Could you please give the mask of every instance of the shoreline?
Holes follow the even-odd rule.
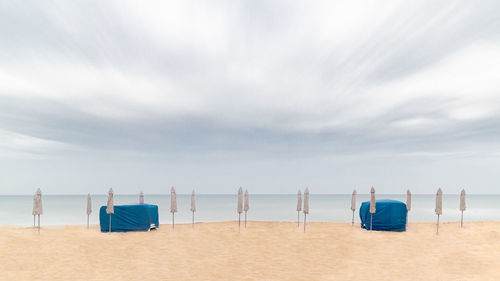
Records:
[[[293,224],[297,225],[297,221],[281,221],[251,220],[247,220],[247,223],[268,224]],[[345,225],[351,227],[351,222],[317,221],[311,221],[307,220],[307,227],[311,224],[324,224],[341,225]],[[48,225],[44,225],[42,220],[41,229],[47,228],[68,227],[85,227],[86,229],[87,224],[72,224],[54,225],[52,224]],[[195,225],[210,224],[229,224],[234,223],[237,227],[238,220],[226,220],[224,221],[206,221],[195,222]],[[464,221],[464,228],[466,224],[498,223],[500,223],[500,220],[483,220],[481,221]],[[5,224],[7,225],[0,225],[0,229],[5,227],[8,228],[34,228],[33,226],[13,225]],[[419,221],[417,222],[409,222],[406,226],[425,224],[431,224],[436,225],[436,222]],[[440,225],[456,224],[460,226],[460,221],[440,221],[439,224]],[[189,222],[176,222],[175,226],[181,225],[186,227],[186,225],[190,226],[193,224]],[[165,223],[160,223],[160,227],[165,226],[171,227],[173,224]],[[360,222],[355,220],[353,227],[360,226]],[[92,223],[88,225],[92,228],[93,227],[99,227],[99,224],[92,224]],[[300,221],[300,225],[303,226],[303,221]],[[242,219],[241,224],[245,223]]]

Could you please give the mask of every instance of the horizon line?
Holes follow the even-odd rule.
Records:
[[[103,194],[95,193],[68,193],[64,194],[60,193],[42,193],[42,195],[59,196],[84,196],[88,194],[93,195],[107,195],[107,193],[101,193]],[[249,193],[252,195],[297,195],[297,193]],[[235,193],[195,193],[195,195],[237,195],[236,191]],[[350,193],[310,193],[310,195],[353,195]],[[120,195],[131,196],[137,196],[141,193],[114,193],[114,196]],[[500,195],[500,193],[467,193],[467,195]],[[31,196],[34,194],[0,194],[0,196]],[[405,193],[375,193],[381,195],[406,195],[406,191]],[[150,195],[165,195],[169,196],[171,193],[144,193],[145,196]],[[411,193],[411,195],[435,195],[435,193]],[[460,195],[460,193],[444,193],[442,194],[451,195]],[[191,193],[175,193],[178,195],[191,195]],[[357,193],[357,195],[370,195],[369,191],[368,193]]]

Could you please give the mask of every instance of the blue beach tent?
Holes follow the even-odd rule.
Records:
[[[153,228],[159,227],[158,205],[142,204],[137,205],[115,205],[111,220],[111,231],[114,232],[143,231],[147,231]],[[100,224],[101,232],[109,232],[109,223],[110,215],[106,213],[106,206],[102,206],[100,209]]]
[[[406,223],[407,211],[406,204],[402,202],[394,200],[376,200],[376,213],[373,213],[372,230],[389,231],[406,231]],[[361,227],[370,230],[370,203],[368,200],[367,202],[363,202],[359,210],[360,217],[361,221]]]

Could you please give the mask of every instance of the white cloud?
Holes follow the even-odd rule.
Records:
[[[342,157],[336,165],[346,170],[363,167],[363,179],[382,175],[386,165],[403,171],[407,167],[391,157],[404,155],[404,161],[415,161],[415,169],[427,170],[427,159],[445,159],[440,168],[453,167],[453,157],[488,157],[498,154],[500,98],[500,38],[498,34],[498,5],[493,2],[470,3],[465,1],[433,2],[390,1],[320,1],[312,3],[301,1],[157,1],[146,4],[135,1],[96,2],[22,2],[0,6],[0,120],[0,155],[12,157],[72,155],[74,162],[58,163],[65,169],[87,157],[89,167],[103,158],[109,159],[114,173],[134,174],[132,166],[121,153],[144,159],[157,170],[169,163],[182,179],[193,178],[193,163],[201,163],[197,172],[215,175],[219,172],[206,168],[222,158],[220,170],[240,164],[238,178],[244,178],[248,170],[256,171],[271,158],[274,166],[289,167],[290,182],[307,182],[311,178],[329,179],[336,176],[328,166]],[[288,160],[299,162],[307,157],[310,170],[299,179],[304,166],[286,166]],[[81,149],[90,154],[83,156],[67,152]],[[247,170],[244,166],[249,160],[259,162]],[[246,180],[257,182],[270,179],[253,177]],[[145,165],[140,168],[146,175],[152,166]],[[123,171],[115,170],[115,163],[123,163]],[[324,172],[318,176],[318,159]],[[373,172],[373,162],[382,173]],[[459,172],[469,168],[465,161]],[[443,174],[441,170],[433,175],[437,179]],[[0,163],[10,167],[10,161]]]
[[[44,139],[2,130],[0,130],[0,139],[2,140],[0,143],[0,157],[27,157],[31,158],[35,155],[47,155],[53,153],[57,153],[64,151],[76,149],[76,146],[67,144],[62,142]]]
[[[231,126],[245,126],[295,132],[318,132],[359,126],[380,118],[400,105],[424,98],[438,101],[454,99],[443,111],[450,118],[460,120],[484,118],[495,113],[499,86],[495,75],[498,71],[500,54],[499,45],[474,41],[422,68],[396,79],[382,79],[373,83],[370,77],[388,70],[379,66],[405,50],[406,42],[426,39],[426,34],[433,28],[444,30],[451,29],[468,15],[464,10],[456,11],[456,5],[429,7],[423,4],[413,5],[398,1],[380,3],[320,1],[314,5],[279,5],[260,3],[239,4],[220,2],[210,4],[185,2],[158,2],[148,5],[139,4],[134,0],[110,5],[84,6],[58,3],[54,9],[48,5],[41,8],[63,42],[51,42],[65,47],[64,53],[41,49],[43,55],[32,57],[19,55],[18,59],[0,64],[0,95],[33,98],[45,98],[71,105],[77,109],[104,118],[132,119],[171,116],[196,116]],[[144,49],[135,50],[128,38],[145,41]],[[106,59],[89,60],[85,52],[98,53]],[[87,14],[95,14],[93,20],[87,20]],[[89,48],[83,53],[75,51],[84,47]],[[422,22],[414,15],[422,13]],[[115,56],[118,52],[129,56]]]
[[[474,44],[448,56],[443,60],[426,69],[399,80],[379,86],[373,89],[368,89],[367,100],[378,107],[376,113],[381,114],[386,111],[397,106],[418,99],[429,99],[438,102],[443,100],[449,101],[443,109],[443,115],[458,121],[465,120],[486,118],[500,111],[500,83],[496,76],[500,71],[500,46],[488,44]]]

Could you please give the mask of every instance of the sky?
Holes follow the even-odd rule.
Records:
[[[175,186],[178,193],[235,193],[240,185],[251,193],[294,193],[307,187],[314,193],[368,193],[371,185],[380,193],[434,193],[440,186],[444,193],[457,194],[464,187],[468,193],[500,194],[500,3],[495,1],[190,1],[0,1],[0,194],[31,194],[39,187],[46,194],[105,194],[111,186],[117,194],[168,193],[171,186]]]

